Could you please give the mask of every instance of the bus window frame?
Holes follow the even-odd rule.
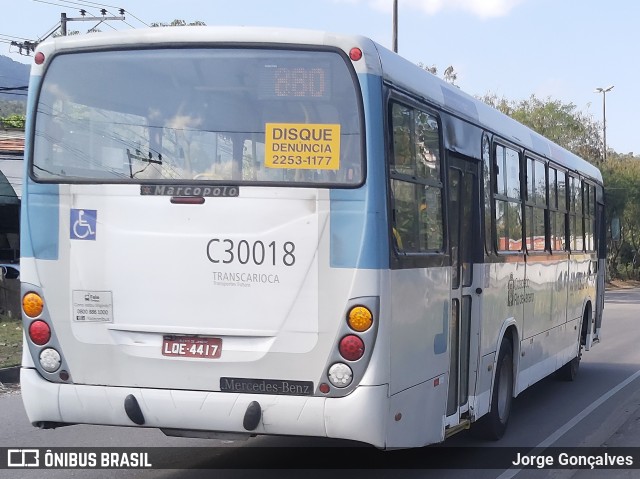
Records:
[[[583,192],[583,223],[585,242],[585,247],[584,251],[589,254],[592,254],[598,251],[598,245],[599,239],[596,233],[598,219],[597,204],[597,192],[596,194],[597,185],[590,179],[582,176]],[[592,228],[591,232],[593,245],[590,249],[587,248],[586,235],[586,228],[587,220],[592,220]],[[584,206],[584,201],[587,196],[584,193],[585,186],[592,190],[592,193],[589,197],[589,211],[587,212]]]
[[[387,213],[387,227],[389,246],[390,269],[408,269],[451,266],[451,257],[449,251],[449,238],[448,234],[449,216],[447,201],[448,196],[447,189],[448,176],[447,171],[447,152],[444,145],[443,124],[440,110],[422,101],[393,88],[387,87],[384,96],[384,126],[385,158],[384,167]],[[415,110],[419,110],[432,116],[436,119],[438,126],[438,141],[440,168],[440,196],[442,223],[442,248],[438,250],[431,250],[412,252],[401,251],[397,247],[394,231],[394,215],[392,185],[392,180],[402,180],[413,178],[412,184],[437,187],[433,182],[417,181],[415,176],[391,174],[391,162],[394,157],[392,107],[393,103]]]
[[[72,177],[54,178],[38,178],[34,172],[35,167],[34,160],[35,148],[31,148],[27,157],[25,156],[28,178],[35,183],[44,184],[97,185],[162,185],[173,186],[192,185],[218,187],[232,186],[243,187],[266,187],[335,189],[354,190],[363,187],[367,182],[367,148],[365,108],[361,82],[351,60],[343,50],[335,46],[317,45],[248,42],[246,43],[230,42],[210,43],[206,42],[174,45],[164,44],[126,46],[114,45],[100,46],[53,52],[48,59],[38,85],[34,103],[26,109],[34,118],[34,128],[30,131],[29,143],[35,146],[37,111],[48,70],[55,59],[60,56],[106,52],[154,50],[242,49],[302,52],[324,52],[338,54],[342,59],[348,71],[354,90],[360,132],[360,159],[361,177],[358,183],[329,183],[297,182],[287,183],[280,181],[254,181],[250,182],[234,180],[200,180],[196,181],[187,179],[176,180],[166,179],[139,179],[132,181],[113,178],[106,181],[99,178],[76,178]]]
[[[524,182],[526,185],[526,195],[523,201],[523,205],[525,212],[523,224],[524,240],[524,248],[528,256],[535,255],[533,256],[547,255],[551,253],[550,236],[550,188],[549,175],[550,161],[529,150],[524,150],[524,158],[525,170],[522,172],[524,176]],[[530,237],[530,233],[527,212],[528,208],[543,209],[544,237],[545,245],[542,251],[527,247],[527,243]],[[545,196],[543,205],[537,201],[537,198],[532,200],[529,196],[529,160],[534,161],[534,177],[535,175],[535,163],[542,163],[544,167],[545,181]],[[535,183],[533,186],[535,191],[536,186]]]
[[[500,257],[523,255],[526,253],[524,232],[525,234],[525,217],[523,187],[526,188],[526,182],[524,182],[523,168],[524,148],[497,135],[493,135],[490,145],[490,157],[491,189],[490,198],[491,202],[492,222],[491,234],[492,234],[493,253]],[[499,248],[498,227],[496,218],[497,210],[497,200],[512,203],[518,202],[522,223],[520,236],[521,246],[520,250],[504,250]],[[499,166],[497,163],[496,151],[498,146],[515,151],[518,155],[520,195],[517,199],[498,193],[498,183]]]
[[[557,255],[561,254],[565,255],[569,253],[569,242],[567,234],[569,211],[567,180],[570,177],[568,169],[552,161],[550,161],[547,168],[548,188],[548,194],[550,190],[550,169],[554,169],[558,173],[563,173],[565,178],[564,197],[564,209],[560,209],[560,199],[559,188],[557,184],[557,174],[556,177],[556,205],[552,207],[548,201],[547,209],[549,213],[548,217],[549,233],[549,245],[552,249],[550,251],[552,255]],[[564,249],[555,249],[551,243],[551,218],[552,214],[560,214],[564,216]],[[550,198],[550,193],[547,197]]]
[[[566,182],[571,184],[571,187],[566,189],[567,193],[567,224],[566,226],[568,230],[567,243],[568,250],[573,254],[580,254],[591,253],[586,250],[585,239],[584,190],[585,178],[577,172],[567,172],[567,179],[573,179]],[[572,227],[574,217],[576,224],[580,221],[581,229],[582,248],[574,248],[574,243],[577,243],[577,237],[571,233],[575,233]],[[577,201],[574,195],[574,188],[580,196],[580,211],[576,210]],[[574,186],[577,182],[577,188]]]

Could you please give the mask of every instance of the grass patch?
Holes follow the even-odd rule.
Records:
[[[22,354],[22,342],[23,336],[22,321],[8,318],[0,316],[0,368],[20,365]]]

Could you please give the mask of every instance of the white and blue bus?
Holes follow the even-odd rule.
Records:
[[[31,424],[44,428],[83,424],[160,428],[166,435],[219,438],[278,434],[358,440],[381,449],[417,447],[436,443],[469,426],[496,440],[505,433],[513,397],[552,372],[573,380],[583,351],[599,340],[603,303],[604,268],[603,185],[599,169],[365,37],[302,30],[182,27],[56,38],[42,43],[35,53],[29,88],[26,158],[21,219],[21,274],[25,341],[21,378],[24,405]]]

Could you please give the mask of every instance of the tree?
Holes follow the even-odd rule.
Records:
[[[453,66],[448,66],[444,71],[443,76],[443,80],[452,85],[456,86],[455,82],[457,79],[457,74],[455,71]],[[429,66],[419,61],[416,65],[434,75],[438,76],[438,68],[434,65]]]
[[[197,20],[188,24],[185,20],[175,19],[169,23],[161,22],[157,22],[151,23],[151,27],[159,27],[180,26],[206,26],[205,22]]]
[[[640,158],[629,154],[621,154],[610,152],[605,163],[601,166],[605,187],[605,199],[608,222],[613,218],[619,218],[621,226],[621,237],[619,242],[608,241],[609,272],[612,277],[623,277],[622,270],[624,270],[626,278],[638,279],[638,274],[640,242]]]
[[[9,128],[25,129],[25,122],[26,118],[25,115],[19,114],[13,114],[6,117],[0,117],[0,127]]]
[[[599,165],[602,161],[602,142],[600,136],[601,127],[592,117],[579,110],[575,104],[563,102],[549,98],[543,100],[532,94],[529,99],[518,101],[510,101],[490,93],[479,98],[483,101],[558,144],[595,165]]]
[[[619,218],[621,226],[621,237],[619,242],[613,242],[609,236],[607,246],[609,277],[638,278],[640,262],[640,157],[629,154],[620,154],[610,150],[605,164],[602,153],[601,125],[594,121],[592,117],[578,110],[575,104],[563,102],[549,98],[543,100],[532,94],[527,100],[511,101],[490,93],[479,98],[483,101],[599,167],[602,173],[605,187],[605,208],[606,228],[611,225],[612,218]]]

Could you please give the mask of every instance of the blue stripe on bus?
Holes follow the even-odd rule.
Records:
[[[33,257],[39,259],[54,260],[58,259],[59,251],[59,210],[60,206],[59,191],[59,186],[52,184],[39,184],[32,181],[27,174],[28,163],[31,153],[31,139],[33,135],[35,112],[35,95],[29,95],[27,105],[28,119],[25,131],[25,147],[23,177],[25,180],[23,186],[21,210],[20,243],[21,257]],[[29,83],[29,92],[37,92],[41,80],[41,76],[32,76]]]
[[[49,260],[57,260],[59,253],[59,213],[60,205],[58,184],[39,184],[27,179],[26,186],[29,195],[23,194],[20,241],[21,256]]]
[[[389,244],[388,233],[385,227],[387,214],[385,196],[386,186],[384,172],[384,159],[383,116],[382,81],[379,76],[360,74],[359,78],[364,100],[364,113],[367,120],[366,141],[367,167],[367,181],[363,187],[356,189],[337,189],[330,192],[331,267],[340,268],[385,269],[389,268]]]

